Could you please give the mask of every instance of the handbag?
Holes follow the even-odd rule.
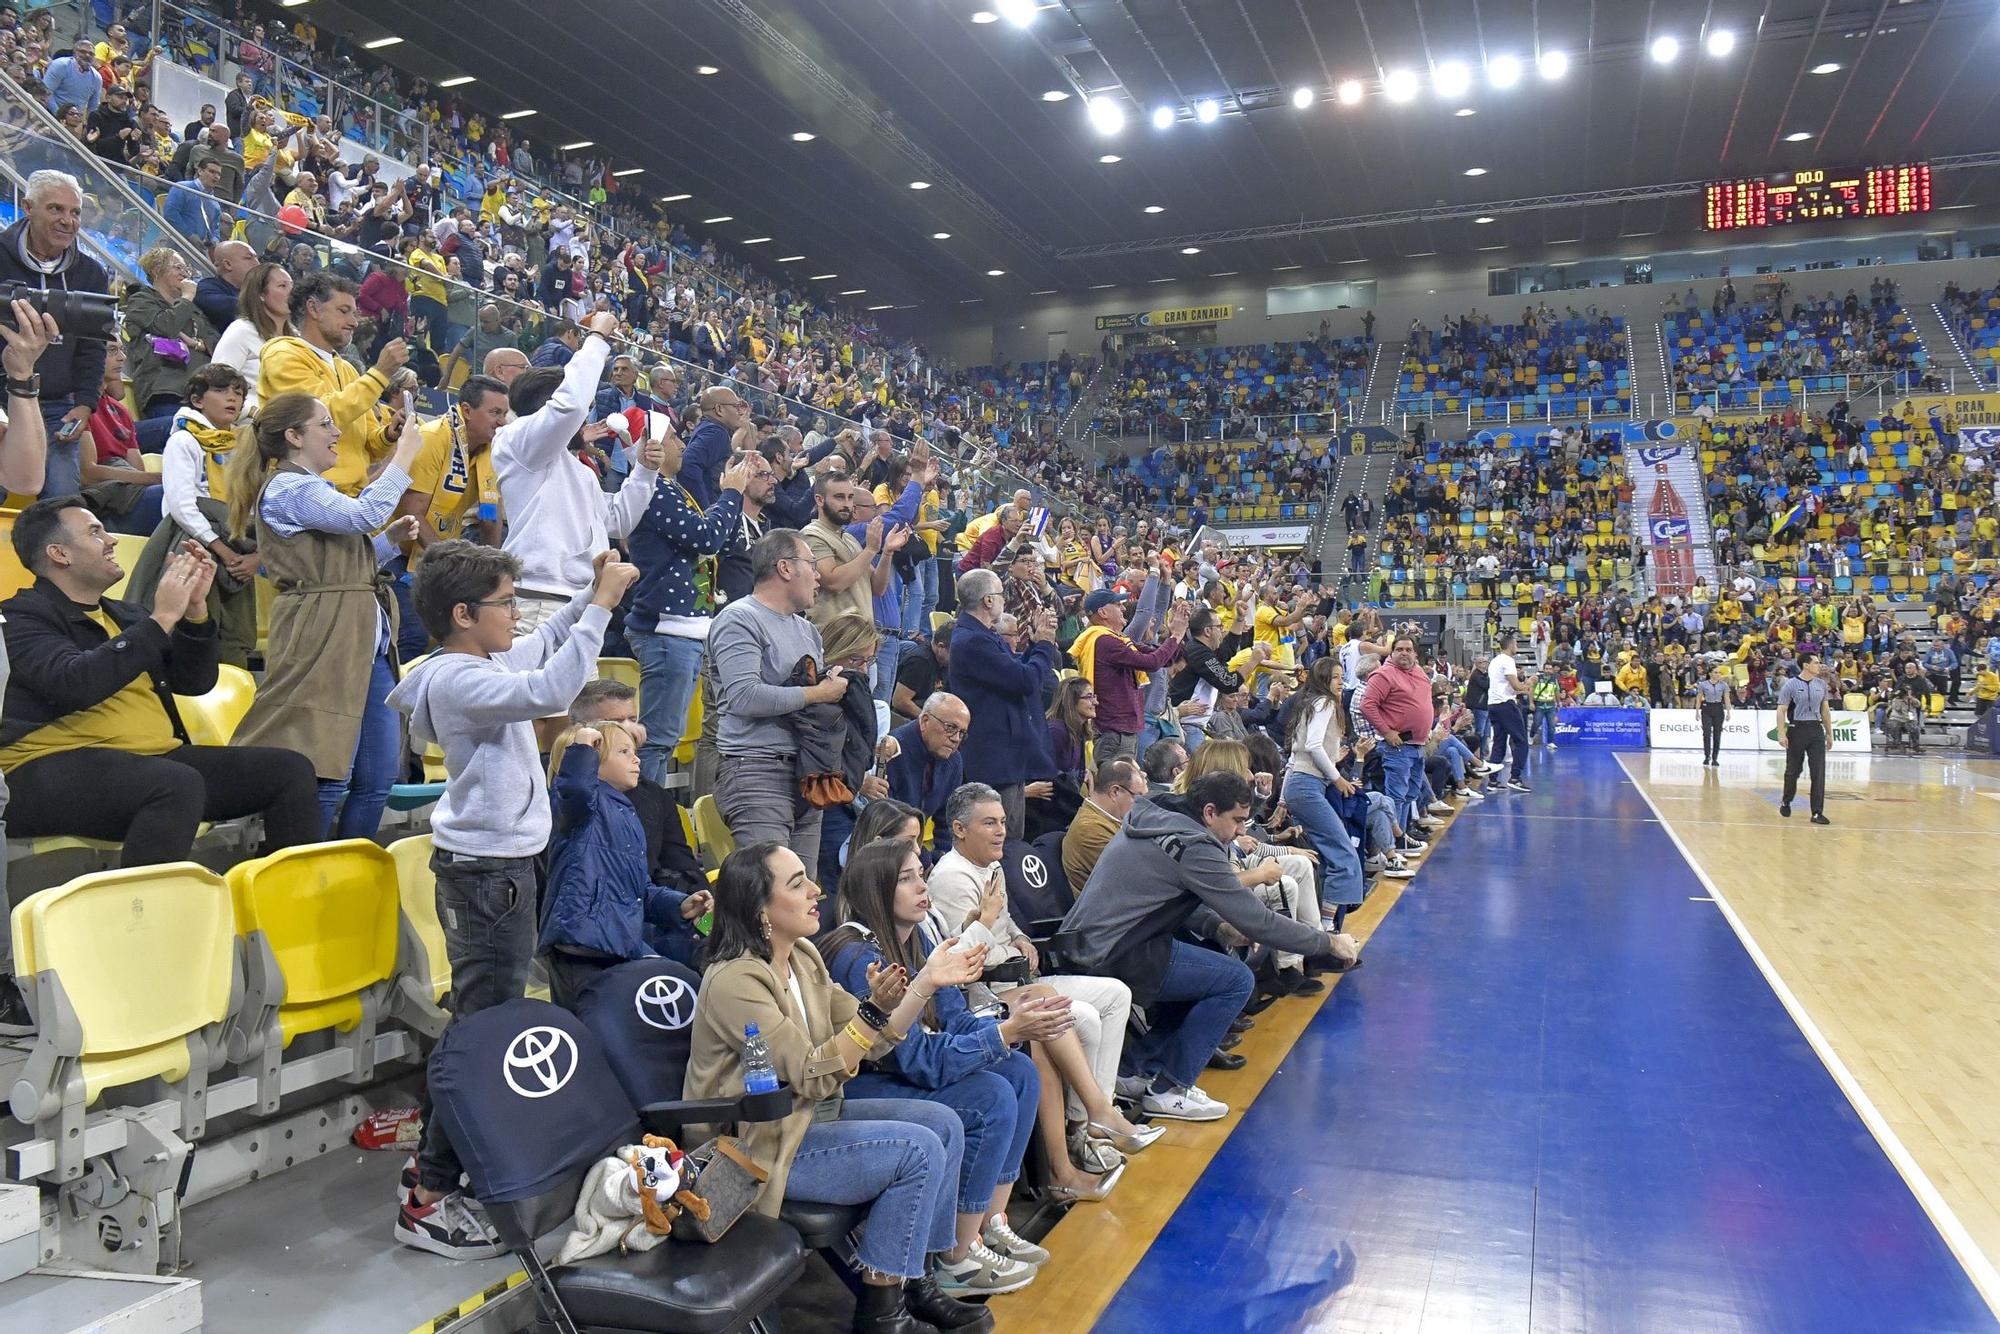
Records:
[[[153,354],[164,366],[183,367],[189,365],[191,354],[188,345],[182,339],[157,336],[148,336],[148,343]]]
[[[706,1217],[698,1217],[696,1211],[683,1212],[673,1219],[672,1229],[675,1239],[715,1243],[753,1206],[770,1174],[751,1159],[737,1138],[721,1135],[686,1153],[684,1168],[687,1187],[708,1205]]]

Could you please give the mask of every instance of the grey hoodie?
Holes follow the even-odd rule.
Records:
[[[1131,986],[1135,1006],[1150,1004],[1166,968],[1174,933],[1184,928],[1205,936],[1222,920],[1252,940],[1280,951],[1316,958],[1330,953],[1327,935],[1273,911],[1240,883],[1224,846],[1197,820],[1177,807],[1178,798],[1139,798],[1098,861],[1057,935],[1063,957],[1075,971],[1117,978]]]
[[[390,704],[409,716],[412,737],[443,747],[448,783],[432,819],[434,847],[464,855],[499,858],[529,858],[545,850],[551,831],[551,807],[532,723],[567,712],[598,658],[610,613],[591,604],[587,588],[534,632],[492,657],[441,650],[419,664],[391,691]]]

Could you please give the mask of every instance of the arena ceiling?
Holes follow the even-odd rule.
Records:
[[[1935,160],[1996,151],[2000,8],[1986,0],[1031,0],[502,0],[410,6],[403,0],[329,0],[315,6],[324,26],[404,41],[378,54],[431,78],[472,75],[475,106],[537,112],[513,124],[540,146],[589,139],[650,196],[692,195],[668,206],[694,230],[765,263],[866,304],[938,307],[1116,285],[1580,243],[1578,254],[1665,250],[1699,231],[1700,196],[1661,188],[1725,176]],[[1994,170],[1939,171],[1938,208],[2000,203]],[[1120,132],[1101,135],[1085,111],[1092,94],[1124,111]],[[1560,53],[1568,71],[1547,79],[1537,61]],[[1938,231],[1966,226],[1970,212],[1936,218]],[[1672,61],[1655,59],[1660,37],[1679,41]]]

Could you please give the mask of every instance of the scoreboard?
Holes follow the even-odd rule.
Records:
[[[1769,177],[1715,181],[1705,186],[1704,228],[1710,231],[1753,229],[1832,220],[1886,217],[1926,213],[1932,209],[1931,167],[1925,162],[1845,171],[1811,169]]]

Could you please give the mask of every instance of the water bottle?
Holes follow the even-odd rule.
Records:
[[[779,1080],[774,1068],[768,1045],[760,1035],[756,1024],[752,1023],[745,1026],[745,1042],[742,1059],[745,1091],[752,1095],[773,1092],[779,1088]]]

